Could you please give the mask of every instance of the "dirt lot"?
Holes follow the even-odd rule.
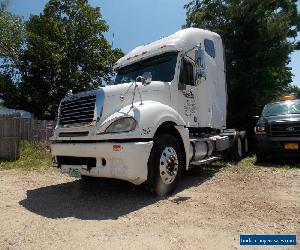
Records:
[[[185,176],[177,193],[167,199],[159,199],[151,195],[141,187],[137,187],[121,181],[104,181],[91,186],[84,185],[79,181],[54,171],[40,172],[33,171],[9,170],[0,171],[0,249],[7,249],[192,249],[253,249],[253,247],[240,247],[239,242],[239,234],[296,234],[299,242],[300,230],[300,168],[291,169],[268,167],[248,167],[241,165],[233,167],[227,167],[219,171],[198,169],[194,169]],[[294,247],[276,247],[276,249],[300,249],[298,245]],[[259,249],[275,249],[267,247],[259,247]]]

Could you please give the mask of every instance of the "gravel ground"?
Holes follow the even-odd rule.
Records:
[[[82,182],[61,174],[54,170],[43,172],[12,170],[0,171],[0,249],[187,249],[255,249],[251,247],[240,247],[239,242],[239,234],[296,234],[299,242],[300,230],[300,169],[285,169],[269,167],[247,167],[239,166],[226,168],[220,171],[205,171],[201,169],[195,169],[187,173],[183,179],[178,191],[173,195],[165,199],[159,199],[150,194],[141,187],[136,187],[126,182],[111,180],[102,180],[90,186],[85,186]],[[276,247],[276,249],[299,249],[299,245],[292,247]],[[268,247],[257,247],[257,249],[275,249]]]

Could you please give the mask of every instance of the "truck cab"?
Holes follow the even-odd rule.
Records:
[[[260,118],[256,125],[255,129],[257,160],[260,161],[266,161],[271,157],[294,156],[298,156],[300,148],[299,146],[300,140],[300,100],[292,95],[281,97],[281,100],[267,104],[263,110]]]
[[[180,178],[181,172],[189,168],[191,164],[199,164],[216,159],[224,152],[232,148],[236,149],[234,154],[240,157],[247,148],[246,144],[245,133],[239,133],[234,130],[226,130],[227,97],[225,77],[224,56],[224,50],[221,38],[218,34],[205,30],[192,28],[179,31],[172,35],[149,44],[138,47],[122,58],[114,66],[117,75],[113,84],[95,90],[74,94],[70,93],[60,102],[58,121],[52,140],[52,152],[54,159],[54,165],[60,168],[62,172],[85,179],[89,177],[104,177],[122,179],[137,185],[146,182],[150,188],[159,194],[167,194],[173,191]]]

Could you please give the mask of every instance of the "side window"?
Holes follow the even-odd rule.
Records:
[[[190,85],[194,85],[194,72],[193,65],[189,62],[187,60],[183,59],[182,62],[180,74],[180,82],[181,84]]]
[[[215,48],[214,43],[213,41],[209,39],[205,39],[204,42],[205,50],[209,56],[212,56],[210,57],[215,58]]]

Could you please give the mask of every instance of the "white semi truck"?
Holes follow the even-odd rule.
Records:
[[[230,156],[233,160],[237,160],[248,151],[248,145],[246,133],[226,128],[227,97],[225,73],[224,47],[220,36],[216,33],[201,29],[189,28],[177,32],[172,35],[143,46],[138,47],[125,56],[118,60],[114,67],[116,74],[115,81],[110,85],[94,90],[75,94],[69,93],[61,102],[59,108],[58,123],[55,129],[51,147],[54,165],[63,172],[87,181],[93,177],[103,177],[121,179],[139,185],[145,182],[155,192],[160,195],[170,194],[175,188],[183,171],[188,169],[192,166],[210,162],[225,156]]]

